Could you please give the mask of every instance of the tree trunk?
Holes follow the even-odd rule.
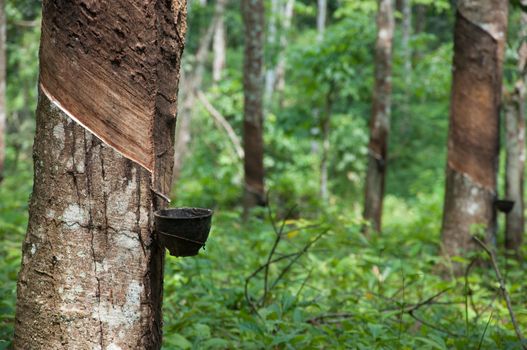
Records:
[[[317,38],[320,43],[323,40],[325,31],[326,24],[327,10],[327,0],[318,0],[317,21],[317,31],[318,35]]]
[[[5,136],[6,134],[6,100],[5,96],[6,92],[6,25],[5,4],[5,0],[0,0],[0,181],[1,183],[4,175],[4,168],[6,148]]]
[[[213,50],[214,54],[213,67],[213,81],[218,82],[221,80],[223,71],[225,67],[226,61],[226,49],[225,26],[225,18],[224,13],[227,0],[217,0],[216,7],[216,12],[215,16],[217,17],[216,28],[214,35],[213,42]]]
[[[320,127],[322,132],[322,153],[320,167],[321,178],[320,181],[320,195],[322,199],[325,203],[329,203],[329,189],[328,182],[329,178],[328,173],[329,156],[330,152],[330,145],[331,119],[333,99],[333,88],[331,88],[327,95],[325,105],[325,109],[322,118]]]
[[[401,134],[406,135],[410,134],[411,125],[410,106],[412,75],[412,53],[410,45],[412,30],[412,9],[411,0],[402,0],[402,31],[401,46],[403,61],[403,76],[404,86],[403,99],[400,108],[401,115],[399,122],[400,127],[399,127]]]
[[[504,99],[505,109],[506,141],[506,198],[515,202],[514,206],[511,212],[507,214],[506,223],[505,245],[506,249],[514,251],[516,256],[520,257],[521,246],[523,241],[523,236],[525,228],[524,219],[524,179],[525,157],[525,100],[526,96],[525,75],[524,71],[526,67],[527,59],[527,44],[525,40],[527,37],[527,15],[522,11],[521,18],[521,28],[520,37],[522,40],[518,52],[518,78],[514,87],[514,91]]]
[[[268,29],[267,36],[267,46],[269,51],[273,54],[276,52],[277,32],[277,17],[280,12],[279,9],[279,0],[271,0],[271,4]],[[264,94],[267,101],[272,101],[272,95],[274,90],[276,74],[276,66],[269,64],[269,68],[265,71],[265,89]]]
[[[192,138],[191,131],[192,108],[195,102],[194,94],[192,90],[192,77],[193,73],[186,74],[182,70],[180,78],[180,92],[179,97],[182,102],[178,107],[178,121],[175,133],[175,146],[173,176],[173,182],[176,187],[181,174],[184,162],[188,155],[189,147]]]
[[[28,230],[23,246],[22,265],[18,281],[14,347],[18,349],[157,349],[161,347],[161,314],[164,250],[159,247],[153,235],[153,211],[165,206],[165,196],[170,190],[173,155],[173,138],[179,69],[186,24],[185,3],[177,1],[157,1],[132,5],[129,1],[96,2],[70,1],[44,1],[40,58],[40,88],[34,149],[35,175]],[[133,147],[151,151],[134,159],[126,156]],[[119,134],[110,144],[101,140]]]
[[[289,31],[291,27],[293,15],[295,0],[287,0],[284,10],[283,19],[283,23],[280,38],[280,50],[277,63],[275,77],[276,84],[276,89],[280,94],[284,92],[285,86],[285,78],[286,60],[286,56],[285,52],[288,45],[288,37]],[[282,98],[280,95],[280,106],[282,106]]]
[[[320,150],[320,176],[319,193],[322,200],[327,203],[329,199],[328,176],[328,162],[330,145],[330,141],[329,139],[330,135],[331,113],[329,101],[330,101],[330,96],[332,92],[328,92],[326,98],[325,113],[321,116],[318,108],[314,109],[315,118],[320,118],[320,129],[322,138],[320,146],[313,141],[312,149],[316,150]],[[324,40],[327,12],[327,0],[318,0],[317,17],[317,41],[320,45]]]
[[[390,125],[391,101],[392,50],[394,27],[393,5],[391,0],[379,0],[378,4],[377,25],[377,35],[375,59],[375,82],[370,123],[370,136],[368,160],[368,168],[366,182],[364,217],[370,224],[372,229],[381,232],[381,223],[386,171],[388,138]]]
[[[247,217],[249,209],[257,205],[265,205],[264,182],[264,168],[263,159],[264,153],[263,130],[263,46],[264,11],[263,0],[242,0],[242,10],[245,29],[244,91],[244,151],[245,155],[244,162],[245,179],[244,198],[244,217]]]
[[[451,99],[450,126],[448,140],[448,154],[446,174],[446,187],[442,233],[443,254],[450,256],[459,255],[476,247],[470,235],[475,230],[484,230],[488,243],[494,243],[496,227],[496,211],[494,205],[496,190],[499,150],[499,114],[502,84],[502,71],[507,22],[508,2],[499,0],[483,0],[476,3],[468,0],[458,1],[454,38],[453,78]]]

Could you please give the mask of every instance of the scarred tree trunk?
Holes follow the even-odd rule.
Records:
[[[221,79],[223,71],[225,67],[226,61],[226,49],[225,26],[225,18],[224,13],[227,0],[217,0],[216,7],[216,12],[215,17],[217,17],[216,28],[214,35],[213,42],[213,51],[214,55],[213,62],[213,78],[214,82],[219,82]]]
[[[173,141],[179,68],[185,30],[185,3],[181,1],[144,1],[114,0],[108,3],[78,0],[44,1],[40,61],[40,93],[37,114],[37,130],[34,149],[35,177],[28,230],[23,246],[22,265],[18,282],[14,347],[19,349],[158,349],[161,345],[161,311],[164,251],[158,246],[153,235],[153,211],[165,205],[164,194],[169,194],[173,159]],[[111,143],[102,140],[112,138]]]
[[[485,230],[487,240],[492,244],[496,228],[496,211],[494,207],[496,196],[496,189],[499,149],[499,113],[501,98],[503,56],[507,22],[508,2],[499,0],[483,0],[478,2],[463,0],[458,2],[454,38],[453,76],[446,176],[446,187],[442,233],[443,254],[450,256],[457,255],[475,247],[470,233],[475,230]]]
[[[5,97],[6,91],[6,25],[5,4],[4,0],[0,0],[0,182],[2,181],[4,173],[4,167],[6,147],[5,137],[6,129],[6,102]]]
[[[368,160],[368,167],[366,183],[364,217],[370,224],[373,230],[380,232],[386,172],[387,152],[391,107],[391,92],[392,50],[394,27],[393,5],[391,0],[379,0],[378,4],[377,25],[377,35],[375,59],[375,83],[373,95],[372,115],[370,121],[370,136]]]
[[[244,91],[244,136],[243,140],[245,153],[244,164],[245,177],[244,200],[244,216],[247,217],[248,211],[252,207],[265,204],[264,183],[264,169],[263,158],[264,154],[263,131],[263,44],[264,10],[263,0],[242,0],[242,11],[245,29]]]
[[[506,138],[506,198],[515,202],[511,212],[507,214],[506,221],[506,226],[505,245],[506,249],[511,250],[519,257],[525,228],[524,217],[524,179],[525,157],[525,100],[526,96],[525,75],[525,71],[527,60],[527,21],[527,15],[522,11],[521,18],[521,31],[520,36],[522,39],[518,52],[518,78],[515,84],[513,93],[504,96],[505,112]]]

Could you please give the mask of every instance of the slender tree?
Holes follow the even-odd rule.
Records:
[[[482,0],[477,2],[466,0],[460,0],[458,4],[454,34],[453,76],[448,144],[448,155],[446,173],[446,188],[442,232],[443,253],[448,256],[463,254],[464,251],[475,248],[475,244],[471,237],[474,230],[484,230],[489,243],[493,243],[496,226],[496,211],[494,205],[496,197],[496,189],[499,149],[499,112],[501,100],[503,58],[507,25],[508,2],[499,0]]]
[[[378,0],[377,35],[375,55],[375,82],[370,123],[370,135],[368,159],[368,168],[366,181],[364,217],[370,224],[373,230],[380,232],[386,172],[388,144],[388,138],[390,126],[391,98],[392,53],[394,26],[393,4],[391,0]]]
[[[35,178],[28,230],[23,246],[22,265],[18,281],[14,347],[20,349],[158,349],[161,345],[161,309],[164,253],[153,236],[153,210],[164,207],[172,179],[173,143],[179,69],[186,28],[185,1],[130,1],[126,0],[98,1],[43,1],[42,36],[40,54],[40,94],[37,112],[37,129],[34,148]]]
[[[6,101],[5,97],[6,91],[6,25],[5,4],[4,0],[0,0],[0,183],[3,178],[6,147],[5,139],[6,129]]]
[[[247,217],[248,211],[252,207],[265,204],[264,183],[264,168],[263,159],[264,153],[263,130],[263,45],[264,11],[263,0],[242,0],[242,11],[245,29],[244,92],[244,133],[243,142],[245,155],[244,160],[245,181],[244,196],[244,216]]]
[[[281,93],[285,90],[285,78],[286,58],[285,51],[287,47],[288,43],[288,34],[291,27],[293,16],[295,0],[287,0],[284,7],[283,16],[283,21],[281,33],[280,38],[280,51],[278,56],[278,60],[276,68],[275,79],[276,90]],[[280,101],[280,105],[283,103]]]
[[[225,67],[226,61],[226,43],[225,20],[225,8],[228,0],[217,0],[216,4],[215,15],[217,18],[216,23],[216,27],[213,39],[213,52],[214,56],[213,61],[213,79],[215,83],[221,80],[222,74]]]
[[[332,101],[333,88],[332,87],[325,97],[324,109],[321,114],[319,108],[315,109],[315,113],[319,118],[319,126],[322,136],[322,140],[320,150],[320,196],[325,203],[329,202],[328,173],[328,167],[330,147],[330,127],[331,123]],[[326,28],[327,6],[327,0],[318,0],[317,15],[317,41],[320,45],[323,42]]]
[[[504,97],[506,136],[506,198],[515,202],[512,211],[506,215],[506,226],[505,245],[507,249],[515,251],[517,257],[519,257],[525,229],[524,214],[524,184],[525,152],[525,99],[526,97],[525,72],[527,60],[527,14],[522,11],[521,18],[521,28],[520,33],[521,41],[518,51],[518,78],[511,93],[507,93]]]

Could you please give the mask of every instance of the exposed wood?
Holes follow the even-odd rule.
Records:
[[[366,182],[364,213],[364,217],[370,224],[373,230],[380,232],[382,227],[381,222],[387,163],[388,139],[390,126],[392,79],[392,52],[394,28],[393,0],[378,0],[377,35],[375,55],[375,82],[373,94],[372,111],[370,122],[370,137],[368,155],[368,168]]]
[[[494,243],[496,227],[496,212],[494,205],[496,190],[499,150],[499,113],[501,101],[502,71],[507,23],[508,3],[498,0],[484,0],[477,3],[467,0],[463,0],[458,2],[454,38],[454,54],[447,169],[446,189],[442,233],[442,244],[443,254],[450,256],[463,254],[467,250],[476,248],[471,235],[472,230],[485,230],[489,243]]]
[[[40,58],[41,86],[49,89],[47,95],[41,88],[37,113],[37,129],[34,148],[35,180],[31,201],[29,225],[23,248],[22,266],[18,281],[14,347],[18,349],[157,349],[161,348],[162,324],[161,310],[164,252],[159,248],[152,231],[152,211],[165,206],[171,180],[177,88],[186,17],[185,3],[181,1],[130,2],[126,1],[99,2],[79,0],[45,1],[43,9],[43,33]],[[116,151],[125,134],[124,129],[139,129],[147,125],[149,148],[157,156],[150,164],[155,174]],[[67,112],[90,124],[103,115],[116,130],[106,130],[109,137],[116,134],[111,147],[73,119]],[[125,150],[132,150],[137,144],[133,144]]]

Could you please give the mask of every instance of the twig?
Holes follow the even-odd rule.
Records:
[[[326,230],[318,235],[317,237],[308,243],[306,245],[302,250],[297,253],[297,254],[290,262],[281,272],[279,275],[272,284],[270,289],[273,289],[285,275],[289,270],[296,262],[301,257],[308,251],[310,247],[324,236],[328,231]]]
[[[410,310],[409,314],[412,318],[424,325],[428,327],[436,330],[446,334],[452,337],[460,337],[463,335],[455,333],[454,333],[442,328],[423,320],[423,319],[417,317],[414,313],[415,310],[411,311]]]
[[[226,133],[230,140],[236,155],[240,160],[244,160],[244,151],[239,138],[232,127],[229,123],[213,105],[212,105],[203,92],[198,90],[196,91],[196,95],[207,111],[212,117],[215,122],[220,128],[224,129]]]
[[[354,314],[348,313],[335,313],[331,314],[326,314],[317,316],[310,319],[305,322],[312,324],[313,325],[317,325],[323,323],[331,323],[326,321],[326,320],[330,319],[342,319],[351,318],[355,316]]]
[[[488,248],[486,244],[477,237],[473,235],[473,238],[489,256],[494,270],[500,286],[500,289],[505,300],[509,313],[511,321],[512,322],[517,336],[520,341],[521,345],[524,350],[527,350],[527,346],[524,341],[523,335],[516,320],[516,316],[512,307],[510,296],[506,288],[505,282],[502,276],[497,263],[494,252]]]
[[[493,313],[492,312],[489,318],[487,323],[486,324],[484,331],[482,335],[478,346],[478,350],[480,350],[483,343],[484,339],[485,336],[489,325],[493,317]]]

